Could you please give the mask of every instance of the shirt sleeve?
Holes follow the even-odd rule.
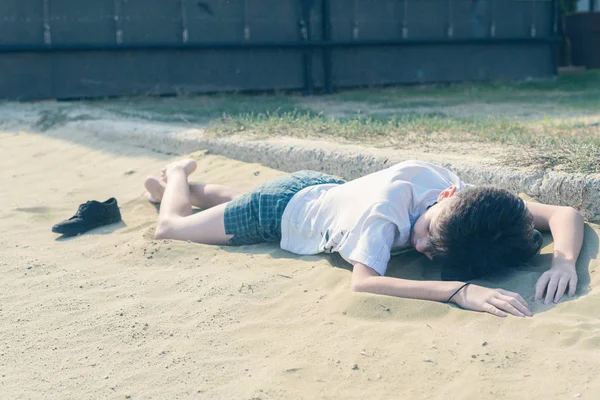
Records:
[[[388,219],[375,213],[368,216],[361,225],[351,232],[347,242],[339,249],[339,253],[345,258],[352,261],[361,263],[371,268],[381,275],[385,274],[391,254],[391,249],[395,238],[396,226]]]

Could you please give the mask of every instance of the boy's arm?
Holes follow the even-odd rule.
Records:
[[[465,284],[462,282],[422,281],[417,281],[381,276],[376,271],[361,263],[353,262],[352,289],[354,291],[409,298],[438,301],[445,301]],[[475,285],[467,285],[452,297],[451,302],[470,310],[487,312],[502,317],[508,314],[519,316],[528,316],[532,315],[526,302],[519,294],[498,289],[490,289]]]
[[[550,230],[554,240],[554,250],[551,268],[540,277],[535,287],[535,299],[538,300],[545,296],[545,304],[551,301],[558,302],[562,298],[568,288],[568,295],[573,296],[576,290],[577,282],[577,277],[575,265],[580,252],[583,240],[584,222],[583,218],[575,209],[568,207],[554,206],[531,202],[526,202],[528,209],[533,215],[535,228],[539,230]]]

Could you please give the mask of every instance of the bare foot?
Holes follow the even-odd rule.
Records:
[[[146,195],[149,201],[155,203],[160,203],[162,199],[164,192],[165,188],[164,184],[160,182],[156,177],[148,176],[145,181],[144,185],[147,191]]]
[[[161,176],[163,181],[167,183],[168,175],[174,170],[179,169],[183,169],[187,177],[196,170],[197,164],[195,160],[191,159],[184,159],[182,160],[176,161],[166,165],[165,168],[163,168]]]

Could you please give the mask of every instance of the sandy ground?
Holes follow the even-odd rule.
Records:
[[[0,133],[0,271],[0,388],[3,398],[75,398],[330,399],[547,399],[598,398],[600,394],[600,314],[598,236],[593,228],[586,227],[586,241],[579,263],[579,297],[557,305],[533,304],[534,318],[500,318],[462,310],[445,304],[350,293],[350,273],[341,259],[327,256],[295,257],[271,245],[224,248],[151,239],[157,212],[143,197],[142,180],[147,174],[157,173],[168,160],[166,156],[116,143],[100,142],[80,132],[65,131],[53,136]],[[112,196],[118,197],[124,222],[71,239],[61,239],[49,231],[52,224],[72,215],[79,204],[90,199],[104,200]],[[233,185],[245,190],[283,173],[265,168],[196,152],[199,167],[193,178]],[[483,283],[518,291],[531,302],[534,282],[546,267],[552,248],[550,241],[536,261],[501,281]],[[424,258],[412,253],[392,259],[389,275],[421,279],[437,278],[439,271]]]

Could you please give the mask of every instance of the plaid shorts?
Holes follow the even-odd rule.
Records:
[[[288,175],[266,183],[228,203],[224,212],[225,234],[235,235],[229,240],[231,245],[243,245],[279,241],[281,237],[281,222],[284,209],[295,194],[306,187],[323,184],[342,184],[346,181],[318,172],[305,170]]]

